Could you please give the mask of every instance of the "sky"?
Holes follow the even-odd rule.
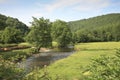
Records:
[[[86,19],[92,17],[106,14],[115,13],[120,13],[120,0],[0,0],[0,14],[1,14],[12,17],[17,18],[24,23],[29,26],[32,21],[32,17],[34,17],[38,18],[43,17],[47,19],[50,19],[50,21],[55,21],[57,19],[63,20],[67,22],[70,21],[78,20],[82,19]]]

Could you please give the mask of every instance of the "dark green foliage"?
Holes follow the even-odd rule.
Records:
[[[2,34],[1,35],[1,41],[4,43],[17,43],[23,41],[22,38],[22,32],[21,34],[20,30],[10,27],[6,27]]]
[[[1,52],[0,54],[3,58],[4,60],[15,61],[19,61],[27,57],[29,55],[25,52],[21,51],[15,51],[13,52]]]
[[[84,80],[119,80],[120,78],[120,51],[119,49],[114,57],[101,56],[101,57],[97,59],[93,59],[93,61],[91,65],[89,65],[87,71],[89,71],[89,75],[83,76],[85,77]]]
[[[16,67],[16,64],[13,63],[9,61],[5,60],[4,61],[0,55],[0,80],[22,80],[22,78],[24,75],[23,70],[19,68]]]
[[[113,34],[115,41],[120,41],[120,22],[117,24],[116,25],[113,29],[114,29]]]
[[[20,42],[20,41],[23,41],[26,34],[29,32],[29,28],[26,25],[18,20],[18,19],[15,18],[12,18],[12,17],[7,17],[7,16],[0,14],[0,43],[11,43],[12,42],[12,43],[14,42],[14,43]],[[4,40],[5,37],[3,37],[6,33],[9,37],[12,35],[11,33],[8,35],[5,30],[8,27],[12,28],[11,30],[13,30],[14,27],[14,31],[15,29],[20,33],[21,33],[21,38],[22,38],[22,40],[21,39],[18,39],[18,41],[15,40],[15,38],[14,39],[9,39],[10,40],[6,39],[6,40]],[[4,33],[4,35],[2,36],[2,33]],[[16,37],[20,37],[20,36],[18,36],[16,35]],[[15,33],[16,31],[14,32]],[[10,35],[10,36],[9,36]],[[2,37],[2,38],[1,37]],[[12,37],[13,38],[13,37]],[[13,40],[13,41],[12,41]]]
[[[5,22],[7,19],[7,17],[1,14],[0,15],[0,30],[2,30],[7,26]]]
[[[95,42],[100,41],[120,41],[120,14],[118,13],[119,14],[115,13],[117,14],[111,14],[99,16],[87,19],[85,19],[77,21],[72,21],[67,24],[69,25],[72,32],[76,33],[77,38],[76,41],[79,42],[93,42],[97,41]],[[88,34],[83,34],[83,33],[87,33]]]
[[[61,47],[67,47],[67,46],[72,40],[72,35],[71,31],[68,26],[66,22],[60,20],[56,20],[52,25],[52,37],[55,42],[56,40],[60,48]]]
[[[1,39],[3,31],[0,31],[0,43],[2,43],[2,40]]]
[[[8,26],[13,27],[20,30],[23,35],[25,35],[28,31],[29,30],[27,26],[18,20],[18,19],[10,17],[7,17],[6,24],[7,25],[6,28]]]
[[[29,30],[29,29],[25,24],[21,22],[16,18],[8,17],[4,15],[0,14],[0,30],[4,30],[5,28],[9,26],[10,27],[12,28],[13,27],[20,30],[21,32],[21,34],[22,32],[24,36]]]
[[[50,35],[51,31],[51,24],[48,19],[41,18],[37,19],[38,18],[33,18],[34,21],[32,22],[32,26],[31,30],[27,36],[26,39],[27,41],[35,45],[38,49],[38,51],[40,47],[50,47],[52,44],[51,33]]]

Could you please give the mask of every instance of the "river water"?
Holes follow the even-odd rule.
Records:
[[[51,51],[47,52],[43,52],[38,54],[35,54],[24,61],[19,64],[19,67],[23,68],[28,72],[34,68],[36,67],[40,67],[41,68],[45,66],[46,64],[46,66],[50,65],[50,64],[55,62],[57,60],[65,58],[69,56],[75,52],[73,51]]]

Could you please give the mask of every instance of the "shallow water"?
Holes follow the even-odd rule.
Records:
[[[19,62],[19,67],[23,68],[28,72],[34,68],[35,67],[40,67],[41,68],[45,66],[46,65],[48,65],[56,61],[57,60],[65,58],[74,53],[74,51],[52,51],[48,52],[44,52],[37,54],[35,54],[24,61],[20,63]]]

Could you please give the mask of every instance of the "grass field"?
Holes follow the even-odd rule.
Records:
[[[52,79],[53,80],[55,80],[56,76],[59,78],[62,78],[59,80],[81,80],[82,78],[83,72],[85,68],[85,66],[89,65],[90,61],[91,63],[91,58],[96,58],[100,56],[100,55],[104,55],[113,56],[115,54],[116,50],[116,49],[120,48],[120,42],[97,42],[95,43],[84,43],[76,44],[75,46],[75,50],[78,50],[75,53],[68,57],[64,59],[58,61],[54,63],[47,67],[47,70],[50,77],[51,75]]]

